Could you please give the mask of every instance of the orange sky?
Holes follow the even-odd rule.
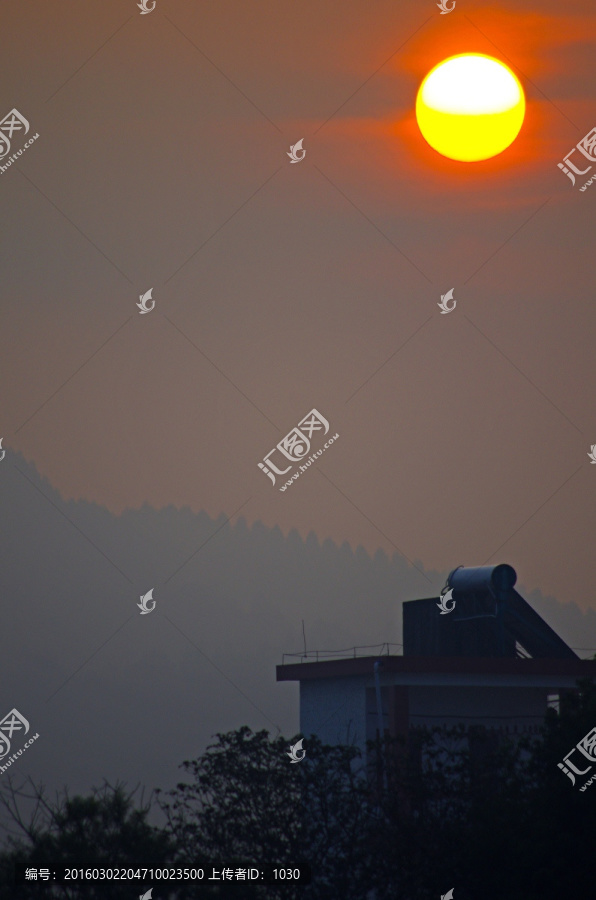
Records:
[[[596,442],[593,279],[593,193],[575,191],[556,165],[595,124],[595,15],[588,3],[525,3],[499,7],[458,3],[453,13],[441,17],[434,3],[346,3],[341,18],[331,3],[200,4],[161,3],[145,18],[114,0],[88,12],[65,3],[10,6],[1,109],[22,109],[41,138],[0,181],[5,219],[1,348],[3,446],[20,450],[67,497],[92,499],[116,512],[148,502],[232,514],[248,497],[245,518],[391,553],[396,548],[436,569],[503,561],[514,564],[524,585],[595,608],[594,477],[586,452]],[[416,91],[425,73],[442,58],[464,51],[489,53],[511,65],[525,87],[527,119],[515,145],[494,160],[466,165],[439,157],[421,138],[412,113]],[[256,464],[313,407],[319,408],[342,438],[314,471],[281,495],[259,471]],[[135,302],[152,285],[157,305],[153,314],[139,317]],[[453,314],[441,317],[436,302],[451,287],[459,304]],[[285,152],[301,137],[308,154],[300,165],[290,165]]]

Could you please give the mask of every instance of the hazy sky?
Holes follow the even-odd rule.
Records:
[[[401,600],[437,595],[450,568],[507,561],[517,569],[521,593],[583,657],[596,648],[596,471],[587,454],[595,439],[594,187],[575,189],[556,165],[596,123],[596,12],[588,1],[492,4],[457,0],[454,12],[441,16],[434,0],[207,2],[156,0],[155,11],[142,16],[134,0],[4,2],[1,8],[0,118],[16,107],[39,136],[1,176],[0,432],[6,456],[0,463],[2,637],[1,716],[16,706],[41,738],[19,761],[19,775],[84,791],[105,777],[167,788],[178,779],[177,764],[200,753],[214,733],[247,724],[291,734],[299,729],[297,685],[275,683],[275,664],[302,647],[302,619],[309,650],[401,641]],[[468,50],[510,61],[526,92],[527,118],[515,144],[495,160],[465,165],[439,157],[421,138],[413,113],[422,77],[441,59]],[[314,408],[326,418],[337,439],[284,493],[256,465]],[[135,603],[153,587],[158,608],[141,617]],[[135,304],[151,288],[156,307],[143,316]],[[450,288],[458,305],[442,316],[437,302]],[[306,157],[292,165],[286,152],[302,138]],[[328,440],[314,434],[312,452]]]
[[[171,506],[156,510],[148,506],[117,516],[88,501],[67,501],[19,455],[8,451],[0,484],[0,506],[7,524],[0,547],[0,595],[2,599],[2,673],[0,699],[2,717],[15,706],[40,737],[7,772],[19,780],[28,776],[55,789],[67,784],[72,791],[85,791],[105,778],[167,789],[180,779],[179,763],[196,757],[217,734],[245,725],[291,738],[299,729],[298,684],[276,681],[276,668],[285,653],[332,650],[368,645],[367,655],[378,655],[387,641],[396,654],[402,641],[402,601],[438,593],[448,572],[414,568],[395,552],[392,557],[317,540],[312,531],[306,539],[239,518],[235,524]],[[563,604],[528,587],[521,571],[517,589],[559,634],[585,659],[596,652],[596,610],[582,612],[574,603]],[[142,616],[136,603],[152,587],[157,608]]]
[[[514,564],[526,586],[595,609],[596,472],[586,454],[596,439],[594,340],[594,187],[580,194],[556,165],[595,124],[596,16],[589,2],[484,4],[458,1],[452,14],[441,16],[434,2],[358,2],[182,2],[159,0],[153,14],[141,16],[134,0],[103,0],[96,3],[3,3],[2,116],[15,106],[41,136],[0,178],[2,196],[1,415],[3,446],[23,453],[64,497],[91,500],[118,514],[132,507],[174,505],[263,523],[391,554],[396,550],[434,570],[504,561]],[[426,71],[443,58],[469,49],[510,61],[525,87],[527,119],[514,146],[491,162],[464,164],[441,158],[422,141],[413,114],[416,91]],[[339,440],[285,493],[277,491],[256,464],[314,407],[328,419]],[[452,287],[458,308],[443,317],[436,303]],[[141,316],[135,303],[151,287],[157,307]],[[303,137],[306,158],[293,166],[286,151]]]

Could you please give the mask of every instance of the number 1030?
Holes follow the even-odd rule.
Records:
[[[300,869],[291,869],[273,869],[274,877],[277,880],[288,880],[292,879],[299,880],[301,875]]]

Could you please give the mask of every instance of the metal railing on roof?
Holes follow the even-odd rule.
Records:
[[[302,662],[323,661],[327,660],[390,655],[402,655],[403,649],[403,644],[391,643],[385,642],[381,644],[356,646],[349,648],[334,650],[321,650],[303,651],[300,653],[284,653],[282,657],[282,664],[299,661]],[[392,654],[392,648],[396,648],[396,651]]]
[[[370,645],[364,645],[335,650],[321,650],[303,651],[299,653],[283,653],[282,658],[282,664],[300,661],[298,662],[326,661],[336,659],[346,659],[362,657],[371,657],[388,655],[403,655],[403,644],[385,642],[380,644]],[[517,658],[532,658],[526,651],[520,652],[522,648],[520,644],[516,648]],[[571,648],[577,650],[592,650],[596,648]],[[391,648],[397,648],[393,654]],[[592,656],[586,658],[591,660]]]

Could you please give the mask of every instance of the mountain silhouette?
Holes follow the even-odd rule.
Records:
[[[299,729],[297,684],[275,682],[275,668],[285,652],[303,652],[303,619],[308,650],[349,648],[355,645],[401,644],[401,601],[438,595],[448,573],[416,568],[397,554],[390,558],[380,550],[372,557],[363,549],[319,539],[312,532],[303,540],[294,529],[285,537],[279,528],[226,519],[171,506],[157,510],[146,505],[117,516],[93,502],[67,501],[19,454],[9,451],[0,465],[0,493],[3,525],[0,558],[2,643],[1,716],[16,706],[40,737],[11,770],[16,777],[30,776],[54,789],[68,783],[71,790],[85,791],[105,778],[167,789],[178,780],[178,764],[201,753],[214,734],[247,725],[293,736]],[[519,591],[571,647],[596,647],[596,614],[525,589],[521,570]],[[156,607],[149,615],[140,615],[137,603],[152,588]],[[479,560],[453,560],[453,564],[478,565]]]

